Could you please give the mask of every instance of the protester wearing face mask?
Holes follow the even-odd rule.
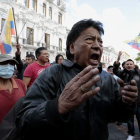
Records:
[[[14,79],[12,78],[14,71],[14,67],[18,62],[9,55],[5,54],[0,54],[0,123],[5,116],[13,106],[19,98],[25,96],[26,88],[25,84],[20,80],[18,79]]]

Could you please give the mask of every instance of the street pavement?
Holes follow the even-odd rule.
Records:
[[[128,124],[124,123],[121,125],[119,126],[115,124],[117,123],[111,123],[111,125],[110,123],[108,127],[109,129],[109,140],[127,140],[128,134],[127,135],[128,128],[127,130],[127,125]],[[134,122],[135,130],[135,140],[140,140],[140,135],[137,122],[136,117]]]

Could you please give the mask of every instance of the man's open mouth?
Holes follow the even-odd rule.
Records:
[[[98,64],[99,54],[92,54],[90,58],[90,61],[94,64]]]

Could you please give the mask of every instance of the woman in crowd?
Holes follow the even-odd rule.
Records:
[[[59,54],[58,54],[55,59],[56,64],[58,64],[62,63],[64,59],[63,55]]]

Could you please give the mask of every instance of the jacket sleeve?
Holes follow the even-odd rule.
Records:
[[[121,96],[119,99],[118,97],[117,104],[116,102],[114,109],[115,107],[116,112],[114,113],[115,115],[113,116],[116,116],[116,121],[122,122],[126,123],[127,122],[133,117],[136,110],[136,102],[135,102],[131,105],[130,106],[126,106],[122,101],[122,100]]]
[[[18,72],[21,72],[23,68],[23,61],[22,63],[21,58],[19,54],[18,56],[15,52],[15,57],[19,64],[17,64],[17,68]]]
[[[119,77],[120,77],[120,75],[121,71],[118,69],[120,65],[120,63],[118,64],[116,64],[116,60],[113,65],[113,73]]]
[[[109,122],[119,121],[120,122],[125,122],[125,123],[131,119],[134,114],[134,113],[136,109],[136,105],[135,101],[132,105],[129,106],[124,104],[122,100],[122,97],[120,93],[120,87],[116,81],[117,80],[113,80],[114,82],[114,87],[115,95],[114,93],[115,97],[114,97],[115,99],[113,103],[112,102],[113,107],[112,105],[112,109],[110,113],[111,114],[113,115],[110,115],[110,119]]]
[[[36,134],[41,137],[44,134],[54,131],[54,129],[58,129],[65,128],[65,123],[69,120],[69,116],[64,119],[59,113],[58,110],[58,101],[57,92],[59,84],[58,75],[58,71],[60,74],[60,68],[56,64],[45,69],[37,78],[31,87],[26,94],[26,95],[25,99],[23,103],[23,107],[21,111],[17,117],[16,123],[17,127],[20,137],[25,139],[28,138],[34,138],[29,136],[35,136]]]
[[[102,98],[101,96],[100,104],[98,106],[98,113],[101,118],[109,123],[117,121],[123,122],[127,122],[134,114],[136,107],[136,103],[134,103],[130,106],[125,105],[122,101],[122,97],[120,93],[120,87],[115,79],[110,75],[106,80],[103,80],[102,83],[103,85],[104,83],[105,87],[106,88],[102,87],[101,92]],[[108,100],[109,97],[112,100]],[[110,88],[107,88],[108,87]]]

